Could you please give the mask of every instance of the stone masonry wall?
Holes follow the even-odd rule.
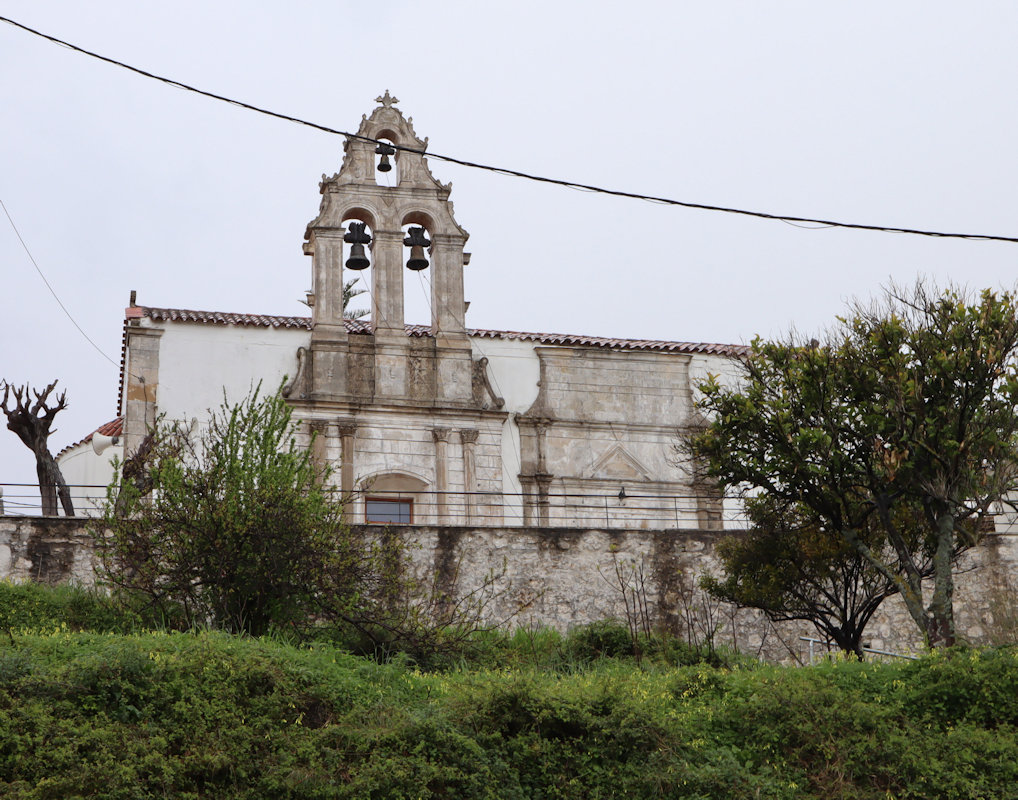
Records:
[[[92,565],[92,539],[84,530],[85,520],[72,518],[13,517],[0,516],[0,579],[18,582],[33,581],[49,584],[67,583],[90,584],[95,580]]]
[[[414,526],[401,529],[411,542],[415,569],[449,596],[459,597],[488,583],[490,587],[485,613],[489,622],[520,626],[550,625],[562,629],[606,618],[627,619],[635,605],[645,604],[651,622],[699,644],[712,637],[715,643],[738,647],[741,652],[776,661],[807,660],[808,646],[799,636],[818,636],[809,623],[771,624],[755,610],[739,611],[709,598],[696,586],[699,575],[719,569],[713,546],[724,533],[692,530],[637,531],[564,528],[489,528]],[[1018,536],[995,533],[963,558],[958,570],[955,600],[960,632],[974,644],[1018,642]],[[93,580],[90,539],[83,531],[82,519],[0,517],[0,580],[89,583]],[[887,600],[867,628],[866,645],[903,654],[921,650],[922,640],[899,599]],[[358,526],[365,535],[377,535],[378,527]]]

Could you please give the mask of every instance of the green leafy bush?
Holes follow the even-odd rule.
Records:
[[[1018,667],[1014,651],[969,651],[907,664],[829,663],[811,668],[716,669],[706,664],[671,669],[609,657],[553,669],[519,666],[422,673],[399,658],[382,665],[324,645],[294,647],[280,641],[213,633],[77,634],[58,629],[44,633],[0,638],[0,796],[18,798],[85,797],[110,798],[464,798],[806,798],[998,798],[1012,796],[1018,781],[1018,734],[1012,706]],[[526,646],[527,635],[515,634],[498,645]]]
[[[90,588],[69,585],[49,586],[32,583],[15,583],[0,580],[0,630],[18,631],[22,630],[45,631],[63,627],[73,631],[126,632],[145,626],[146,620],[133,610],[112,603],[108,597]]]

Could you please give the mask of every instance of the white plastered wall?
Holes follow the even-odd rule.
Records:
[[[529,408],[537,397],[540,372],[540,362],[536,355],[534,343],[516,340],[474,337],[470,340],[474,359],[486,357],[488,361],[488,377],[495,394],[502,397],[505,402],[503,409],[510,414],[503,424],[501,445],[502,481],[504,496],[504,514],[505,524],[523,524],[522,488],[519,479],[521,464],[520,436],[515,417]]]
[[[69,448],[59,456],[58,461],[64,479],[70,489],[76,516],[94,515],[106,498],[106,488],[113,479],[115,460],[123,461],[123,447],[119,445],[110,447],[100,455],[95,454],[90,443],[82,443]]]
[[[297,349],[310,343],[310,332],[305,329],[203,324],[174,323],[165,325],[159,353],[158,409],[170,420],[189,420],[197,418],[200,424],[208,419],[210,410],[217,410],[225,398],[231,404],[241,401],[261,382],[261,392],[270,394],[276,391],[285,377],[295,374]]]

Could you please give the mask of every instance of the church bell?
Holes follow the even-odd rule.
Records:
[[[409,227],[407,236],[404,240],[404,245],[410,246],[411,250],[410,257],[407,262],[406,267],[413,271],[419,271],[427,268],[429,263],[425,255],[424,248],[430,246],[431,242],[425,237],[425,229],[422,227]]]
[[[351,245],[350,256],[345,265],[347,269],[358,271],[366,269],[370,264],[365,252],[364,245],[370,243],[371,237],[365,230],[365,223],[354,222],[349,225],[349,230],[344,236],[344,241]]]
[[[376,148],[375,153],[381,156],[377,169],[378,171],[383,172],[391,171],[392,166],[389,160],[389,156],[394,155],[396,151],[392,146],[380,142]]]

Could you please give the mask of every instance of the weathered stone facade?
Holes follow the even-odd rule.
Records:
[[[0,517],[0,579],[18,582],[33,581],[53,585],[63,583],[90,585],[94,579],[92,560],[92,538],[85,532],[83,520],[72,518]]]

